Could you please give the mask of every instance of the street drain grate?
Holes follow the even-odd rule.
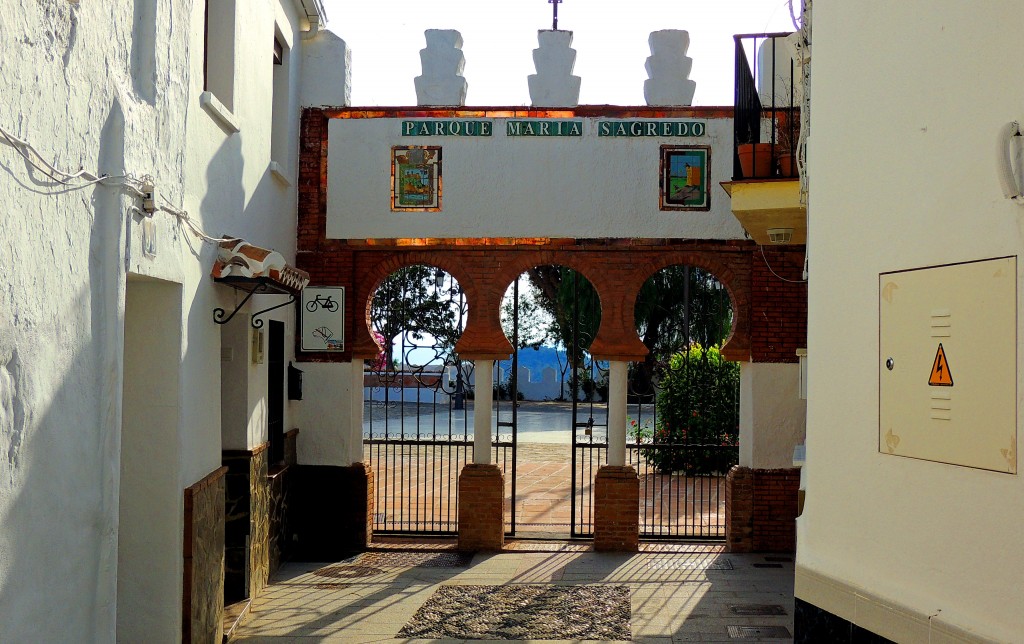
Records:
[[[793,558],[786,556],[765,556],[764,559],[768,562],[793,562]]]
[[[733,614],[743,616],[760,616],[783,615],[787,614],[784,608],[780,605],[744,604],[746,605],[730,605],[730,610]]]
[[[789,630],[783,626],[735,626],[731,625],[727,627],[730,638],[739,639],[759,639],[766,638],[791,639],[792,636]]]
[[[778,563],[754,563],[752,567],[759,568],[783,568],[782,564]]]

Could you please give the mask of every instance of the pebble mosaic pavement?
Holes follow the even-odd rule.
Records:
[[[686,642],[791,641],[793,624],[793,564],[791,556],[723,553],[720,545],[645,543],[639,553],[595,553],[589,543],[512,541],[504,552],[461,555],[447,542],[419,543],[395,540],[339,562],[285,564],[271,584],[253,603],[246,621],[237,628],[232,641],[270,644],[297,643],[498,642],[643,642],[651,644]],[[754,567],[761,563],[781,563],[781,568]]]

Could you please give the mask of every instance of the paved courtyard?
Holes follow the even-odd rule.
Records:
[[[380,543],[367,552],[339,562],[285,564],[270,586],[253,602],[246,622],[236,630],[234,641],[275,643],[280,642],[395,642],[541,641],[686,642],[791,641],[793,625],[793,565],[791,556],[727,554],[718,545],[646,544],[635,554],[594,553],[589,545],[579,543],[511,541],[502,553],[466,555],[455,552],[453,543]]]

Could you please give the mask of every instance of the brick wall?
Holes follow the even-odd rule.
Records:
[[[458,546],[460,551],[474,552],[479,551],[500,551],[504,544],[504,474],[498,466],[493,464],[467,464],[460,474],[458,484],[458,523],[459,527]]]
[[[807,337],[807,285],[802,280],[804,246],[763,248],[753,253],[751,279],[751,362],[797,363],[796,349],[806,347]]]
[[[754,485],[753,472],[750,468],[735,466],[729,472],[726,479],[726,545],[729,552],[753,552],[753,489]]]
[[[594,547],[596,551],[633,552],[638,551],[639,535],[639,480],[636,470],[630,466],[616,466],[606,465],[599,468],[594,481]]]
[[[726,506],[727,546],[730,552],[796,552],[796,520],[798,509],[799,469],[754,469],[736,466],[728,473],[726,484]]]

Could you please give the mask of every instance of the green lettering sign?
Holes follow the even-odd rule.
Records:
[[[583,128],[582,121],[572,120],[508,120],[506,124],[506,136],[511,137],[523,137],[527,136],[542,137],[581,137]]]
[[[702,121],[666,121],[644,120],[603,120],[598,123],[598,137],[658,137],[662,138],[679,137],[703,137],[706,133],[706,123]]]
[[[493,125],[491,121],[479,120],[459,120],[402,120],[402,136],[441,136],[488,137],[492,135]]]

